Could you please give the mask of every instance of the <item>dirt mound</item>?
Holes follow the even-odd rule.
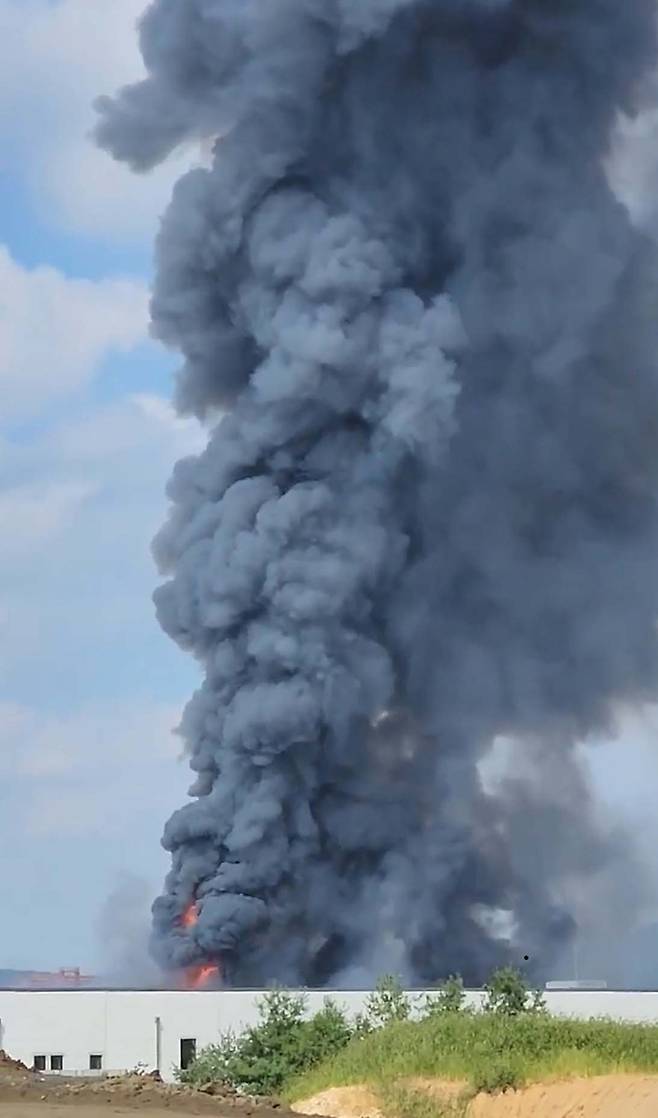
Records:
[[[469,1118],[565,1118],[577,1115],[583,1118],[655,1118],[658,1113],[658,1076],[616,1075],[610,1076],[574,1079],[562,1082],[533,1085],[522,1091],[495,1096],[479,1096],[471,1103],[467,1112]]]
[[[143,1074],[130,1074],[89,1079],[47,1075],[31,1072],[18,1062],[6,1059],[6,1063],[0,1066],[0,1104],[11,1104],[13,1109],[18,1102],[28,1106],[36,1103],[58,1111],[63,1107],[78,1106],[84,1111],[111,1108],[112,1112],[142,1110],[157,1112],[167,1111],[184,1115],[214,1115],[219,1118],[289,1118],[289,1112],[274,1101],[242,1097],[215,1084],[207,1084],[199,1089],[173,1084],[164,1084],[157,1073]]]
[[[32,1079],[32,1074],[23,1062],[11,1058],[4,1050],[0,1049],[0,1089],[23,1085]]]
[[[384,1118],[377,1093],[366,1086],[347,1086],[331,1088],[292,1105],[292,1110],[298,1114],[316,1116],[320,1118]]]
[[[18,1060],[12,1058],[2,1049],[0,1049],[0,1071],[7,1069],[15,1071],[20,1071],[27,1072],[28,1070],[25,1064]]]
[[[519,1091],[510,1091],[496,1095],[480,1094],[469,1103],[465,1112],[467,1118],[575,1118],[655,1118],[658,1114],[658,1076],[628,1075],[613,1075],[591,1078],[576,1078],[558,1082],[536,1084]],[[293,1105],[292,1109],[299,1114],[320,1115],[324,1118],[383,1118],[376,1091],[364,1086],[333,1088]],[[410,1080],[407,1085],[417,1090],[423,1090],[446,1102],[456,1099],[464,1085],[437,1080]]]

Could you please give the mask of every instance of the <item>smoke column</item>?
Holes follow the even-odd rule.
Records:
[[[454,969],[475,983],[513,950],[529,954],[536,973],[547,972],[574,929],[568,899],[613,863],[621,868],[614,907],[627,921],[640,886],[623,841],[598,821],[577,762],[577,741],[613,729],[615,708],[656,697],[657,670],[658,337],[655,251],[611,191],[604,169],[617,116],[636,112],[657,51],[653,0],[154,0],[139,25],[147,79],[99,102],[98,141],[114,156],[145,172],[182,143],[216,136],[211,167],[194,169],[179,181],[159,234],[152,314],[154,335],[185,355],[176,397],[180,409],[206,418],[210,432],[206,451],[177,465],[168,490],[173,510],[154,547],[166,582],[155,592],[159,623],[203,667],[203,684],[184,712],[182,730],[196,778],[191,799],[165,826],[172,869],[154,909],[153,952],[168,971],[218,960],[234,983],[348,983],[394,968],[408,981],[428,982]],[[482,784],[479,765],[500,735],[517,741],[519,771],[491,792]],[[513,925],[512,948],[499,939],[491,919],[503,909]],[[198,920],[182,919],[196,901]]]

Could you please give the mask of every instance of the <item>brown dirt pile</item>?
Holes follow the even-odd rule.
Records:
[[[40,1101],[36,1102],[18,1099],[13,1101],[0,1101],[0,1118],[71,1118],[71,1107],[65,1103],[57,1103]],[[75,1118],[106,1118],[110,1115],[114,1118],[135,1118],[135,1107],[126,1105],[112,1106],[86,1103],[75,1110]],[[154,1109],[149,1111],[149,1118],[176,1118],[176,1109]],[[221,1118],[228,1118],[229,1112],[218,1109],[215,1113]]]
[[[4,1050],[0,1049],[0,1093],[5,1089],[18,1088],[27,1084],[32,1080],[32,1075],[25,1065],[21,1061],[15,1060],[8,1056]]]
[[[599,1077],[570,1079],[565,1081],[536,1084],[519,1091],[510,1091],[496,1095],[480,1094],[467,1105],[466,1118],[577,1118],[658,1118],[658,1076],[628,1075],[611,1075]],[[375,1091],[366,1086],[333,1088],[293,1105],[292,1110],[305,1115],[320,1115],[324,1118],[383,1118],[381,1107]],[[444,1102],[455,1101],[464,1085],[436,1080],[410,1080],[407,1086],[427,1092]]]
[[[27,1072],[27,1067],[19,1060],[12,1059],[3,1049],[0,1049],[0,1074],[5,1070],[22,1071]]]
[[[291,1118],[290,1112],[273,1101],[240,1097],[211,1083],[200,1089],[163,1083],[157,1074],[132,1074],[94,1079],[69,1078],[36,1073],[3,1054],[0,1058],[0,1118],[12,1118],[23,1107],[46,1107],[50,1118],[52,1111],[73,1106],[79,1107],[79,1118],[88,1118],[87,1111],[109,1110],[113,1113],[124,1111],[147,1110],[152,1113],[164,1111],[184,1115],[213,1115],[217,1118]]]

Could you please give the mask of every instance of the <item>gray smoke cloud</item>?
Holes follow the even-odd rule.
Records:
[[[605,171],[616,121],[637,111],[657,51],[653,0],[154,0],[139,25],[147,79],[99,102],[98,141],[114,156],[144,172],[185,141],[216,136],[211,164],[180,179],[160,231],[152,312],[154,335],[184,354],[177,404],[212,425],[206,451],[177,465],[169,487],[172,512],[154,547],[165,581],[154,596],[162,628],[201,663],[205,677],[181,723],[196,779],[190,802],[165,827],[173,867],[154,909],[153,949],[168,970],[220,960],[232,982],[349,983],[392,966],[408,981],[429,982],[453,969],[475,983],[500,961],[528,954],[533,975],[546,974],[576,926],[569,899],[606,868],[629,859],[618,896],[628,915],[644,887],[623,839],[597,817],[579,766],[576,742],[608,729],[613,703],[637,704],[656,694],[658,346],[655,248],[612,193]],[[522,743],[524,761],[515,777],[487,790],[479,766],[500,734]],[[507,943],[494,926],[502,910],[514,929]],[[195,900],[199,921],[187,927],[181,916]]]
[[[130,873],[122,873],[104,902],[96,923],[96,929],[100,967],[99,972],[104,986],[157,986],[161,981],[161,972],[151,957],[149,950],[150,902],[152,895],[152,888],[149,882]]]

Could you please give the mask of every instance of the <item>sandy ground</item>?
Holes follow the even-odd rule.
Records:
[[[658,1118],[658,1077],[635,1075],[616,1075],[594,1078],[576,1078],[562,1082],[533,1085],[523,1090],[496,1095],[479,1095],[467,1105],[467,1118]],[[302,1115],[321,1115],[325,1118],[383,1118],[375,1092],[364,1086],[331,1089],[295,1104],[292,1109]],[[426,1091],[443,1100],[454,1099],[461,1089],[459,1084],[449,1084],[436,1080],[414,1080],[408,1085]]]
[[[316,1115],[322,1118],[383,1118],[376,1093],[366,1086],[352,1086],[331,1088],[309,1098],[293,1104],[292,1111],[302,1115]]]

